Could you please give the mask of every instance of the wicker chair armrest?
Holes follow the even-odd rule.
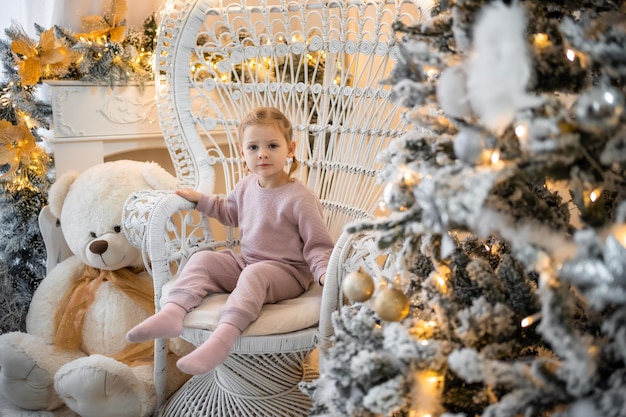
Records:
[[[122,218],[123,229],[125,235],[132,245],[140,249],[144,249],[147,242],[146,240],[148,225],[156,205],[160,203],[162,199],[166,199],[173,195],[172,191],[160,190],[142,190],[131,194],[127,199],[123,207]],[[185,210],[192,209],[194,204],[179,197],[176,198],[181,201],[180,209]]]
[[[159,310],[158,302],[161,296],[161,289],[172,277],[179,268],[172,268],[173,262],[180,267],[191,254],[200,249],[213,247],[213,239],[207,217],[195,211],[195,204],[177,195],[171,191],[153,190],[135,192],[128,198],[123,210],[122,221],[124,232],[131,243],[141,249],[144,259],[144,264],[148,271],[153,276],[156,306]]]
[[[147,190],[133,193],[127,200],[123,209],[122,222],[125,235],[132,244],[141,250],[145,267],[152,276],[154,285],[155,309],[160,311],[160,302],[162,295],[162,287],[172,278],[172,274],[180,268],[188,256],[196,250],[209,247],[213,244],[212,234],[208,224],[207,217],[194,212],[195,204],[169,191],[155,190]],[[167,356],[167,339],[156,339],[155,343],[154,356],[154,382],[158,405],[165,401]],[[178,268],[172,269],[173,262]]]

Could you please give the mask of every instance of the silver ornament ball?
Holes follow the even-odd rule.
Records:
[[[625,102],[624,96],[621,91],[613,87],[607,86],[597,86],[581,94],[575,103],[574,109],[579,125],[582,129],[594,131],[612,128],[617,125],[624,110]]]
[[[458,133],[453,142],[453,148],[455,156],[466,164],[474,166],[485,162],[486,156],[486,152],[493,148],[493,139],[485,132],[475,128],[463,128]]]

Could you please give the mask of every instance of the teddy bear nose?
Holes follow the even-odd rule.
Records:
[[[108,242],[104,240],[97,240],[92,242],[89,246],[89,250],[93,253],[99,255],[100,255],[105,252],[108,248]]]

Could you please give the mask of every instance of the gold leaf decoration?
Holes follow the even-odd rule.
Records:
[[[54,28],[50,28],[42,33],[38,45],[25,35],[19,39],[15,39],[11,44],[11,50],[21,58],[18,63],[18,71],[23,85],[28,86],[36,84],[43,76],[47,69],[51,68],[58,70],[68,67],[80,57],[79,53],[72,50],[54,38]]]
[[[6,120],[0,120],[0,165],[8,165],[8,169],[4,174],[0,176],[0,180],[4,180],[10,178],[17,170],[21,164],[28,164],[30,161],[30,156],[36,146],[36,140],[29,128],[24,124],[14,125],[10,122]]]

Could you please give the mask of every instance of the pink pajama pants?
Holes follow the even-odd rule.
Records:
[[[230,250],[220,251],[198,251],[190,257],[168,295],[166,302],[172,302],[181,306],[188,312],[201,303],[205,296],[215,293],[231,293],[220,313],[219,323],[229,323],[243,331],[252,322],[258,318],[263,304],[276,302],[296,297],[303,293],[313,278],[291,265],[275,261],[264,261],[245,265],[241,257]]]

